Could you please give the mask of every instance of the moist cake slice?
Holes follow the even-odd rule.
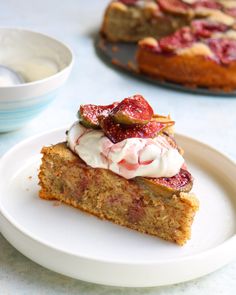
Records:
[[[41,188],[39,194],[41,198],[49,200],[59,200],[81,210],[98,217],[132,229],[183,245],[191,237],[191,227],[195,214],[200,204],[194,194],[190,192],[193,184],[193,178],[187,168],[182,155],[183,151],[178,147],[173,134],[173,122],[170,117],[155,115],[152,109],[145,99],[138,94],[121,102],[106,106],[84,105],[80,107],[79,116],[80,120],[74,123],[67,133],[67,142],[60,143],[42,149],[43,156],[39,176]]]

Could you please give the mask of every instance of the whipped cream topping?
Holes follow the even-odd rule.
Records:
[[[157,177],[171,177],[177,174],[184,163],[184,159],[180,154],[177,149],[172,147],[164,136],[160,135],[155,138],[129,138],[117,143],[114,143],[107,138],[101,130],[97,130],[85,128],[77,121],[72,126],[68,132],[67,137],[67,143],[69,148],[85,161],[86,164],[94,168],[101,168],[108,169],[121,176],[127,179],[130,179],[138,176],[159,178]]]

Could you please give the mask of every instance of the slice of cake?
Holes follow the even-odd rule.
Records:
[[[222,0],[117,0],[111,2],[106,10],[101,30],[101,32],[109,41],[115,41],[136,42],[146,37],[153,37],[158,39],[171,34],[182,27],[190,24],[193,19],[206,19],[223,22],[228,25],[235,23],[236,11],[236,1]]]
[[[173,122],[170,117],[155,115],[151,107],[141,95],[135,95],[120,102],[106,106],[84,105],[80,107],[79,116],[80,120],[74,123],[67,133],[67,142],[61,143],[41,149],[43,156],[39,176],[41,189],[39,193],[41,198],[51,200],[59,200],[96,216],[144,233],[152,235],[183,245],[191,237],[191,227],[195,214],[198,209],[198,200],[191,191],[193,183],[193,179],[187,168],[182,155],[183,151],[178,147],[173,135]]]
[[[179,83],[195,87],[204,87],[218,89],[222,89],[226,91],[230,91],[236,88],[236,32],[233,27],[220,22],[205,20],[196,20],[191,23],[191,26],[182,28],[173,34],[169,36],[157,40],[153,38],[146,38],[140,41],[137,54],[137,61],[140,71],[152,77],[177,83]]]

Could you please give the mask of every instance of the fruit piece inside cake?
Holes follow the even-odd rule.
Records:
[[[192,20],[199,19],[209,19],[213,21],[219,21],[229,25],[235,24],[236,10],[236,1],[224,0],[118,0],[111,2],[106,10],[101,30],[101,32],[109,41],[115,41],[136,42],[146,37],[153,37],[158,39],[174,32],[182,27],[190,24]]]
[[[153,235],[183,246],[191,235],[191,226],[196,212],[199,206],[198,200],[191,191],[193,183],[193,178],[188,170],[183,157],[183,150],[179,147],[174,138],[173,127],[174,123],[169,116],[154,115],[153,109],[141,95],[135,95],[107,106],[85,105],[80,106],[79,119],[67,132],[67,141],[41,149],[43,155],[39,176],[41,188],[39,194],[41,198],[49,200],[59,200],[98,217],[146,234]]]

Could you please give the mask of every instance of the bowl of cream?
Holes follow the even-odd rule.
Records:
[[[51,101],[55,98],[61,87],[65,82],[70,74],[73,63],[73,56],[72,52],[67,45],[51,37],[38,32],[23,29],[7,28],[0,28],[0,132],[7,132],[21,128],[49,105]]]

